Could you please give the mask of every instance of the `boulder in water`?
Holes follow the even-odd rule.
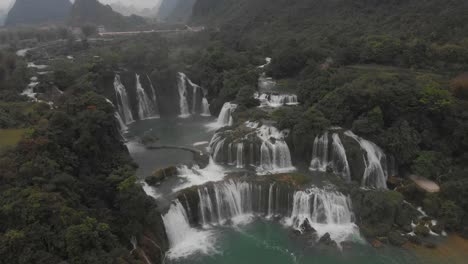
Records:
[[[404,236],[399,233],[395,231],[391,231],[388,235],[388,237],[389,241],[392,245],[400,247],[408,241]]]
[[[167,178],[170,177],[176,176],[178,173],[178,171],[176,167],[173,166],[162,169],[156,170],[152,175],[145,179],[145,180],[148,184],[152,186],[156,185]]]
[[[325,233],[318,241],[319,244],[335,247],[338,247],[337,243],[333,240],[332,239],[329,233]]]
[[[316,231],[311,225],[308,219],[305,219],[301,225],[300,224],[300,229],[304,235],[305,232],[306,234],[309,233],[315,233]]]

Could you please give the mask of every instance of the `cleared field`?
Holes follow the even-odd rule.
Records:
[[[14,146],[19,142],[26,131],[26,129],[0,129],[0,150],[10,147]]]

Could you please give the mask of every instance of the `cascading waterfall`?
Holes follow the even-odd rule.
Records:
[[[233,141],[224,133],[231,134],[230,130],[215,133],[209,145],[209,148],[214,161],[220,164],[234,165],[238,168],[244,168],[249,165],[253,166],[257,166],[257,172],[261,174],[289,172],[295,170],[293,166],[290,151],[285,139],[289,132],[287,131],[280,131],[274,127],[265,125],[259,127],[258,123],[247,122],[245,126],[252,130],[241,140]]]
[[[180,113],[179,117],[186,118],[190,116],[187,94],[186,75],[183,73],[179,72],[178,75],[178,84],[179,100]]]
[[[211,116],[210,107],[208,100],[207,101],[206,97],[203,97],[202,102],[202,114],[200,115],[205,116]]]
[[[386,168],[386,157],[382,149],[372,142],[359,137],[351,131],[346,131],[345,135],[350,137],[360,144],[361,148],[366,152],[365,165],[366,166],[362,180],[362,186],[369,186],[377,188],[388,188],[386,183],[388,175]]]
[[[286,136],[287,138],[288,131],[280,131],[273,126],[269,126],[263,125],[258,129],[257,134],[258,138],[262,139],[262,144],[260,148],[260,169],[264,171],[271,172],[286,172],[295,170],[295,168],[293,167],[289,148],[285,141]]]
[[[168,238],[170,245],[170,249],[168,253],[168,258],[182,258],[197,252],[207,254],[210,252],[214,251],[213,244],[213,237],[211,232],[207,231],[202,231],[195,229],[190,226],[188,215],[185,209],[179,200],[174,201],[169,210],[166,214],[162,216]]]
[[[128,96],[126,89],[122,83],[119,75],[117,74],[116,73],[114,80],[114,88],[116,95],[117,104],[119,113],[125,124],[127,125],[133,122],[134,122],[132,111],[131,112]]]
[[[332,143],[330,151],[329,138],[329,133],[325,132],[321,137],[317,136],[314,141],[312,159],[310,167],[310,171],[317,171],[326,172],[329,165],[334,173],[342,176],[345,180],[350,181],[351,179],[351,174],[349,164],[347,158],[345,149],[337,133],[332,133]]]
[[[265,94],[256,94],[255,93],[254,98],[259,100],[261,104],[260,107],[271,107],[275,108],[280,107],[287,105],[291,106],[300,104],[298,102],[297,95],[291,94],[267,94],[263,93]]]
[[[342,143],[338,134],[335,132],[332,136],[333,141],[332,146],[332,167],[335,174],[338,174],[343,176],[343,178],[349,182],[351,181],[351,174],[349,164],[347,158],[345,149]]]
[[[333,191],[328,191],[317,188],[311,188],[307,190],[295,192],[293,200],[293,207],[290,217],[285,220],[286,224],[300,230],[302,224],[307,220],[316,231],[319,237],[323,236],[325,233],[329,233],[332,239],[339,243],[354,237],[359,238],[359,233],[358,228],[354,223],[354,216],[352,209],[351,199],[341,193]]]
[[[312,160],[310,166],[310,170],[315,171],[320,171],[324,172],[327,170],[328,162],[328,152],[329,148],[328,143],[328,132],[326,132],[321,136],[319,137],[317,136],[314,141],[313,147],[313,151]]]
[[[186,118],[193,114],[199,114],[203,116],[211,116],[209,108],[209,103],[206,97],[206,91],[202,87],[192,82],[184,73],[178,72],[178,89],[180,101],[179,103],[180,113],[179,117]],[[187,87],[187,85],[192,88],[191,97],[191,106],[189,106],[189,93]]]
[[[207,230],[213,225],[232,224],[236,225],[249,223],[256,217],[263,217],[267,219],[278,218],[286,225],[302,231],[302,224],[307,220],[316,231],[319,238],[328,232],[332,239],[339,243],[349,239],[360,238],[358,228],[355,224],[351,201],[349,197],[337,191],[321,189],[314,187],[305,190],[295,191],[286,186],[282,186],[275,183],[255,183],[240,181],[230,180],[223,182],[215,183],[198,189],[199,205],[191,210],[198,210],[198,219],[194,219],[193,226],[200,226]],[[184,237],[194,232],[190,226],[187,214],[181,203],[177,200],[171,207],[168,214],[163,218],[167,228],[171,228],[168,235],[172,245],[180,244]]]
[[[138,113],[140,120],[142,120],[157,117],[156,111],[155,111],[152,100],[149,98],[141,84],[140,80],[140,76],[136,73],[136,87],[138,106]]]
[[[236,156],[237,166],[235,167],[239,168],[243,168],[244,166],[244,159],[243,155],[244,149],[244,144],[242,143],[238,143],[237,146],[237,154]]]
[[[120,115],[119,112],[115,112],[114,115],[117,120],[121,131],[125,131],[129,128],[127,126]]]
[[[153,84],[151,80],[147,74],[146,76],[147,78],[151,88],[152,94],[152,99],[155,106],[157,106],[157,95]],[[154,108],[157,109],[157,107]]]
[[[237,107],[237,105],[235,104],[231,104],[230,102],[226,102],[223,106],[220,113],[218,117],[217,124],[220,127],[228,126],[232,126],[233,122],[232,114],[235,110]]]

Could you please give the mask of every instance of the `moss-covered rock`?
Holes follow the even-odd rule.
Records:
[[[416,235],[425,237],[429,236],[430,232],[430,230],[427,226],[420,224],[418,225],[414,228],[414,232]]]
[[[407,242],[408,240],[402,235],[399,232],[395,231],[391,231],[390,233],[389,231],[388,238],[390,243],[395,246],[401,246]]]
[[[170,177],[176,176],[178,173],[177,168],[173,166],[157,170],[150,176],[145,179],[145,180],[149,185],[154,186],[156,185],[167,178]]]

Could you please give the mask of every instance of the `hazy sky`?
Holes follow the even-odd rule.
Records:
[[[99,0],[100,2],[108,4],[114,2],[120,2],[125,4],[128,5],[132,4],[133,5],[140,8],[149,7],[153,7],[157,5],[161,0]],[[4,9],[10,6],[12,2],[16,1],[14,0],[0,0],[0,9]],[[36,0],[39,1],[41,0]]]

